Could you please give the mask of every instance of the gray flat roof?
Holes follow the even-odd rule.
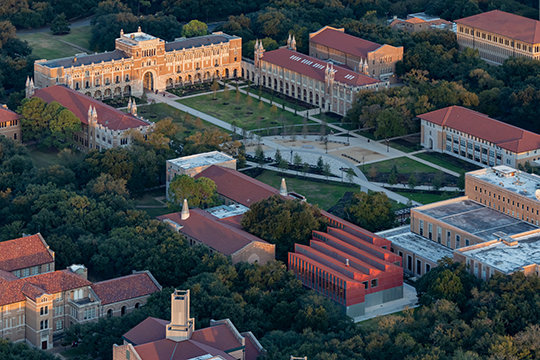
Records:
[[[497,239],[503,236],[510,236],[537,229],[539,228],[534,225],[470,200],[461,200],[463,201],[454,202],[435,207],[425,209],[417,208],[415,210],[449,225],[476,236],[486,241]]]
[[[506,274],[509,274],[519,270],[522,267],[533,264],[540,264],[540,234],[536,233],[531,235],[515,238],[517,245],[511,246],[506,244],[502,241],[495,241],[482,247],[482,244],[460,249],[460,252],[469,257],[475,259],[492,268],[494,268]]]
[[[177,166],[185,170],[202,166],[209,165],[217,164],[233,160],[235,159],[224,153],[217,151],[211,151],[213,152],[202,153],[169,160],[166,162]]]
[[[214,34],[196,37],[190,38],[181,38],[171,42],[165,43],[165,50],[168,51],[187,49],[196,47],[207,46],[222,43],[228,43],[229,41],[238,37],[226,34],[220,33],[222,34]]]
[[[446,257],[453,258],[453,250],[432,240],[427,239],[415,233],[411,232],[409,226],[402,226],[404,227],[397,228],[376,233],[376,234],[389,240],[393,243],[416,254],[416,255],[433,262],[436,262],[446,256]]]
[[[540,189],[540,176],[533,174],[531,174],[505,166],[507,168],[514,171],[515,176],[500,176],[501,171],[495,171],[497,167],[478,170],[468,173],[468,175],[482,180],[506,190],[528,198],[532,200],[538,201],[536,195],[536,191]]]
[[[51,60],[39,64],[50,68],[54,68],[61,67],[67,68],[72,66],[77,67],[77,66],[94,64],[115,60],[129,59],[129,56],[121,50],[115,50],[111,52],[98,53],[87,55],[80,55],[66,58]]]

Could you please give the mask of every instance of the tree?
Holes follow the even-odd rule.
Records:
[[[270,110],[270,111],[273,117],[274,115],[274,118],[277,114],[277,106],[274,104],[273,104]]]
[[[237,123],[236,120],[233,120],[231,123],[231,129],[236,136],[236,133],[238,129]]]
[[[45,141],[45,144],[49,144],[58,149],[63,149],[74,144],[74,133],[80,131],[82,127],[81,122],[72,112],[65,108],[59,112],[58,116],[54,118],[49,122],[50,135],[51,141]]]
[[[299,172],[300,167],[302,164],[302,160],[301,156],[297,153],[296,152],[293,158],[293,162],[295,167]]]
[[[308,125],[308,123],[307,112],[306,115],[303,119],[302,135],[305,140],[309,132],[308,129],[307,123]]]
[[[408,180],[408,185],[411,190],[415,190],[414,189],[418,184],[416,177],[414,174],[411,174]]]
[[[308,175],[310,171],[310,167],[309,163],[305,162],[304,162],[302,167],[302,171],[303,171],[306,177],[308,176],[306,175]]]
[[[263,110],[264,108],[264,104],[262,100],[260,102],[259,100],[258,108],[259,110]]]
[[[373,165],[372,165],[369,170],[368,175],[371,180],[373,180],[377,178],[378,172],[377,168]]]
[[[465,173],[463,172],[461,172],[458,178],[457,182],[457,186],[459,190],[463,191],[465,188]]]
[[[317,161],[316,168],[317,173],[322,174],[323,174],[324,170],[324,162],[321,156],[320,155]]]
[[[228,85],[225,85],[224,91],[223,92],[223,96],[226,101],[228,101],[230,97],[230,91]]]
[[[370,194],[363,192],[358,192],[354,194],[350,204],[345,210],[349,215],[353,223],[354,223],[370,231],[380,231],[392,228],[395,222],[395,216],[392,210],[392,204],[386,195],[382,192],[378,192]]]
[[[278,149],[277,148],[274,156],[274,160],[276,164],[279,164],[283,159],[281,153],[282,152]]]
[[[216,185],[212,180],[202,177],[196,179],[184,174],[185,175],[175,176],[169,185],[169,198],[171,199],[169,203],[171,210],[178,211],[181,209],[184,199],[188,199],[188,204],[192,207],[199,207],[204,208],[213,206],[219,202],[216,190]]]
[[[255,159],[259,165],[260,168],[264,163],[265,159],[264,158],[264,152],[260,144],[258,144],[255,150]]]
[[[282,159],[278,164],[278,169],[282,172],[280,173],[284,173],[285,170],[288,170],[289,167],[287,161],[286,161]]]
[[[50,29],[54,36],[55,35],[59,35],[66,34],[70,32],[70,27],[69,29],[70,24],[68,20],[67,22],[66,15],[63,13],[56,16],[51,23]]]
[[[442,187],[443,183],[443,173],[440,171],[438,171],[435,175],[432,181],[432,186],[433,190],[438,191]]]
[[[195,20],[192,20],[188,23],[183,26],[182,30],[182,34],[183,36],[188,38],[190,37],[203,36],[208,34],[208,26],[203,22],[193,19]]]
[[[323,166],[323,174],[326,176],[327,180],[328,178],[331,174],[331,168],[330,166],[326,161]]]
[[[235,101],[238,105],[240,102],[240,95],[241,97],[239,89],[237,89],[235,95]]]
[[[355,173],[353,169],[352,168],[348,168],[350,169],[347,169],[346,174],[347,182],[349,182],[352,186],[354,179]]]
[[[212,84],[211,89],[213,92],[213,100],[216,100],[217,91],[219,90],[219,85],[217,81],[218,80],[214,80]]]
[[[201,129],[203,128],[203,124],[202,120],[198,117],[197,117],[194,123],[194,124],[197,129]]]
[[[245,213],[241,221],[242,227],[250,233],[276,245],[276,255],[278,259],[286,259],[288,251],[293,251],[294,243],[308,244],[312,230],[324,231],[326,228],[326,219],[322,216],[318,207],[307,204],[307,203],[289,199],[286,200],[277,195],[271,197],[252,204],[249,211]]]
[[[251,109],[251,107],[253,104],[253,100],[251,96],[249,94],[246,99],[246,103],[249,109],[250,107]]]
[[[388,184],[392,186],[393,186],[397,184],[397,166],[396,168],[395,164],[391,170],[390,174],[388,178]]]

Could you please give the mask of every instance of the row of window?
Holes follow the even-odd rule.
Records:
[[[472,35],[489,41],[493,41],[494,43],[503,44],[506,46],[514,46],[518,49],[532,53],[533,51],[533,47],[524,43],[516,42],[514,45],[514,41],[500,37],[484,33],[485,32],[476,31],[467,28],[459,27],[459,32]],[[535,52],[538,52],[538,46],[534,47]]]
[[[441,227],[437,227],[437,242],[446,246],[452,248],[451,242],[452,238],[450,231],[446,231],[445,243],[443,243],[442,235],[442,231]],[[433,241],[433,224],[428,222],[428,227],[427,238]],[[461,240],[461,235],[455,233],[455,249],[462,247]],[[419,235],[424,236],[424,220],[420,218],[419,223]],[[465,246],[470,246],[470,240],[466,238],[465,241]]]
[[[10,127],[13,126],[17,126],[18,124],[18,120],[12,120],[10,121],[1,122],[0,124],[0,128]]]
[[[19,278],[23,278],[31,276],[38,275],[40,270],[40,266],[36,266],[32,267],[13,271],[13,274]],[[50,272],[50,264],[46,264],[46,272]]]

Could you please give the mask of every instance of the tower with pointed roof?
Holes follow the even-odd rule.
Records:
[[[25,94],[26,98],[29,98],[33,96],[35,91],[35,88],[34,83],[32,78],[28,77],[27,77]]]

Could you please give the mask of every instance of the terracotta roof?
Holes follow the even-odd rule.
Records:
[[[497,10],[487,12],[456,20],[454,21],[459,24],[469,26],[473,28],[490,32],[518,40],[534,44],[540,43],[540,21]]]
[[[258,358],[261,354],[258,347],[255,345],[254,340],[248,333],[242,333],[242,337],[243,335],[245,339],[245,360],[257,360]]]
[[[522,129],[491,118],[484,114],[465,108],[458,106],[453,106],[423,114],[418,116],[419,118],[441,126],[446,126],[493,143],[502,148],[517,153],[521,153],[533,150],[540,149],[540,135]]]
[[[415,24],[425,23],[426,21],[422,19],[414,17],[406,20],[405,21],[406,23]]]
[[[94,107],[97,112],[97,122],[107,128],[116,131],[148,126],[149,124],[131,115],[116,109],[90,97],[61,85],[57,85],[36,90],[34,96],[42,99],[48,103],[56,101],[76,115],[83,124],[88,124],[88,111],[90,106]]]
[[[301,53],[284,48],[263,53],[262,60],[282,67],[309,77],[324,82],[325,80],[325,71],[329,63]],[[333,68],[335,73],[334,77],[335,81],[352,86],[361,86],[381,83],[381,81],[359,73],[349,70],[344,67],[334,65]]]
[[[213,165],[195,176],[195,178],[205,177],[213,180],[216,184],[218,193],[232,200],[248,207],[252,204],[276,194],[280,191],[272,187],[250,177],[238,171],[214,165]]]
[[[165,320],[149,317],[143,321],[122,336],[122,338],[129,342],[135,346],[164,339],[166,336],[166,325],[171,322]]]
[[[140,356],[141,360],[184,360],[191,359],[210,354],[214,356],[220,356],[227,360],[235,360],[235,358],[220,350],[211,347],[193,340],[188,340],[177,342],[168,339],[164,339],[156,342],[140,345],[135,347],[136,352]]]
[[[6,107],[2,106],[0,106],[0,123],[2,123],[13,120],[17,120],[18,119],[22,117],[18,114],[10,110]]]
[[[237,227],[226,222],[221,221],[216,217],[200,209],[195,208],[189,210],[190,214],[189,218],[185,220],[181,220],[181,212],[164,215],[156,218],[161,221],[166,219],[170,220],[183,227],[179,231],[184,234],[203,243],[221,253],[225,255],[231,255],[253,242],[259,242],[266,243],[264,240],[260,239]]]
[[[221,350],[226,352],[227,351],[241,347],[242,345],[234,335],[232,331],[225,324],[221,324],[216,326],[213,326],[195,331],[192,335],[191,340],[193,340]]]
[[[40,234],[2,242],[0,242],[0,269],[10,272],[12,271],[54,262],[54,259],[52,255]]]
[[[309,41],[350,54],[363,58],[367,58],[369,52],[376,50],[382,46],[382,45],[353,36],[346,34],[342,31],[329,27],[325,27],[313,36],[311,36]]]
[[[161,290],[161,288],[150,275],[147,271],[142,272],[117,278],[96,283],[91,286],[93,290],[101,301],[102,305],[104,305],[148,295]]]
[[[0,279],[0,306],[17,302],[24,301],[27,296],[33,300],[44,294],[53,294],[69,290],[91,285],[91,283],[80,276],[67,270],[62,270],[10,281]]]

